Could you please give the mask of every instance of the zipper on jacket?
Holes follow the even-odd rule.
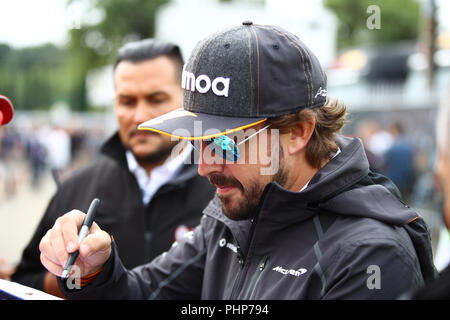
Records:
[[[237,247],[237,257],[240,268],[238,273],[235,279],[234,283],[230,297],[232,297],[234,296],[237,289],[237,284],[241,281],[239,281],[242,276],[242,272],[244,264],[245,263],[244,256],[240,248],[241,247]]]
[[[254,293],[255,288],[258,281],[262,273],[265,268],[266,264],[267,264],[268,256],[264,256],[263,258],[258,265],[258,266],[253,276],[252,277],[250,284],[248,288],[246,296],[244,299],[251,299]]]
[[[249,234],[248,239],[249,239],[248,243],[248,247],[245,257],[242,252],[239,246],[237,252],[238,256],[238,260],[241,267],[234,283],[231,295],[230,294],[230,299],[237,299],[236,295],[244,274],[243,270],[245,266],[245,263],[249,254],[250,247],[253,238],[253,234],[256,227],[257,221],[257,216],[256,216],[253,221]]]
[[[239,288],[242,284],[241,284],[244,273],[245,264],[250,252],[252,245],[254,233],[259,219],[259,215],[266,195],[269,189],[265,188],[261,197],[261,199],[258,205],[255,216],[253,219],[252,223],[248,237],[247,245],[247,249],[245,258],[239,246],[238,249],[238,255],[239,263],[241,267],[234,283],[231,294],[229,298],[230,300],[237,299],[236,295]]]

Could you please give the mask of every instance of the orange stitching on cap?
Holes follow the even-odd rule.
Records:
[[[261,114],[260,113],[260,61],[259,46],[257,34],[253,25],[251,28],[255,36],[256,45],[257,57],[257,115]]]
[[[287,39],[290,43],[294,45],[294,46],[300,54],[302,59],[302,65],[303,73],[304,73],[307,85],[308,93],[308,99],[307,106],[308,108],[311,104],[312,106],[311,92],[310,85],[308,79],[308,77],[305,71],[305,59],[302,52],[298,46],[289,38],[285,34],[274,28],[269,28],[261,26],[262,27],[267,30],[273,31],[277,33]]]
[[[311,85],[310,96],[311,94],[311,100],[310,98],[311,104],[309,105],[312,105],[314,101],[313,99],[314,91],[314,84],[311,72],[312,70],[312,61],[307,51],[302,48],[298,46],[298,50],[304,50],[304,54],[308,56],[310,64],[310,68],[307,68],[307,71],[310,77]],[[297,47],[297,45],[293,39],[290,36],[286,35],[286,36],[295,47]]]
[[[283,34],[288,41],[298,50],[302,57],[302,59],[304,70],[305,77],[308,78],[306,75],[305,70],[308,72],[309,76],[309,81],[307,79],[308,88],[309,92],[308,93],[308,106],[311,106],[313,101],[312,98],[312,93],[314,89],[313,84],[312,76],[310,71],[305,62],[304,57],[302,52],[302,48],[295,43],[291,38],[286,35]],[[311,60],[311,59],[308,55],[310,62]],[[306,54],[306,49],[305,51],[305,56]],[[309,87],[311,86],[312,88]]]
[[[252,68],[251,53],[252,55],[251,48],[251,36],[246,27],[245,30],[248,35],[248,42],[249,58],[249,62],[250,80],[250,115],[252,115],[253,105],[253,84],[252,79],[253,81],[252,72]]]

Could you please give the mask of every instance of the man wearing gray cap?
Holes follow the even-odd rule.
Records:
[[[190,140],[199,152],[199,174],[207,177],[217,189],[216,195],[204,210],[200,225],[152,262],[129,271],[121,263],[115,242],[95,224],[80,247],[80,256],[76,263],[81,275],[83,286],[72,290],[65,279],[60,279],[59,285],[68,298],[148,299],[392,299],[413,287],[417,287],[435,276],[428,233],[422,218],[399,200],[398,189],[387,179],[370,172],[361,141],[344,137],[338,134],[345,122],[346,107],[327,98],[326,76],[314,54],[294,35],[278,27],[244,22],[241,26],[218,32],[199,42],[183,70],[181,85],[184,89],[183,108],[141,124],[140,129],[153,131],[179,139]],[[64,216],[41,241],[41,261],[50,272],[60,277],[67,254],[77,249],[66,250],[66,243],[76,240],[76,229],[82,222],[85,213],[73,211]]]

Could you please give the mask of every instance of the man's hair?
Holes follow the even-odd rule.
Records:
[[[345,123],[347,113],[346,106],[337,100],[330,101],[329,98],[323,106],[308,109],[304,109],[296,113],[268,119],[268,123],[270,123],[272,128],[279,129],[281,134],[287,131],[298,122],[308,121],[311,117],[315,119],[315,126],[314,131],[306,147],[306,159],[311,166],[315,168],[320,168],[325,160],[330,160],[337,151],[338,147],[336,141],[336,134],[341,130]]]
[[[182,68],[184,63],[180,48],[175,44],[156,39],[146,39],[127,43],[120,48],[119,47],[117,59],[114,64],[114,71],[120,62],[125,61],[135,62],[135,63],[153,59],[162,56],[168,57],[175,64],[175,68],[177,73],[176,76],[181,79]]]

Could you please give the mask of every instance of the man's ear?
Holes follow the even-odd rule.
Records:
[[[314,131],[315,127],[315,120],[313,115],[306,120],[299,122],[293,126],[291,128],[288,143],[287,150],[291,155],[299,152],[305,149]]]

